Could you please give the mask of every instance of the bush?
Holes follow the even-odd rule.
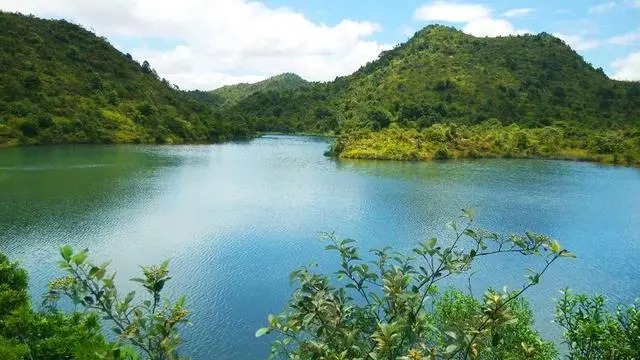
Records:
[[[505,359],[551,359],[556,353],[553,344],[541,340],[532,327],[531,314],[521,295],[536,284],[551,265],[560,258],[573,256],[555,241],[544,236],[531,233],[501,237],[497,234],[472,228],[473,212],[465,211],[462,225],[450,223],[455,235],[448,241],[440,241],[435,238],[421,243],[408,256],[388,248],[371,250],[372,262],[364,261],[352,239],[341,240],[329,233],[326,249],[339,254],[340,266],[334,277],[347,283],[334,287],[331,277],[313,272],[311,267],[304,267],[292,273],[291,277],[299,286],[282,314],[269,316],[267,327],[258,330],[256,336],[275,332],[279,337],[272,345],[273,354],[295,359],[464,359],[468,358]],[[481,302],[459,292],[439,293],[436,286],[444,279],[467,272],[478,258],[505,253],[514,253],[529,256],[541,256],[542,262],[540,269],[528,276],[528,282],[518,291],[501,291],[487,290]]]

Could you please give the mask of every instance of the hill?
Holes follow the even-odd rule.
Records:
[[[0,145],[59,143],[150,143],[210,142],[251,135],[251,131],[243,123],[224,120],[207,104],[179,91],[165,80],[161,80],[147,62],[140,64],[127,55],[120,53],[104,39],[77,25],[64,21],[43,20],[30,16],[0,12],[0,116]]]
[[[250,84],[244,83],[234,85],[224,86],[210,92],[210,93],[223,99],[224,99],[225,103],[234,104],[244,99],[257,92],[280,91],[295,90],[309,85],[310,83],[294,73],[284,73],[269,78],[259,82]]]
[[[335,133],[342,135],[333,151],[343,157],[406,160],[432,159],[446,155],[450,157],[500,156],[549,157],[617,162],[624,158],[633,163],[640,161],[640,84],[610,80],[601,69],[595,69],[561,40],[548,34],[513,36],[494,38],[477,38],[449,27],[435,25],[426,27],[407,42],[381,54],[377,60],[367,64],[353,74],[328,83],[321,83],[291,91],[255,93],[227,110],[232,113],[241,114],[260,131]]]
[[[516,123],[528,127],[539,127],[562,121],[598,128],[640,123],[640,84],[610,80],[601,69],[595,69],[561,40],[548,34],[513,36],[494,38],[477,38],[448,27],[435,25],[425,28],[407,42],[381,54],[379,59],[364,66],[355,73],[328,83],[315,85],[292,91],[276,93],[256,93],[237,104],[237,109],[263,124],[270,124],[280,129],[320,131],[356,128],[380,129],[396,123],[400,127],[421,129],[440,122],[463,124],[474,124],[490,119],[497,119],[504,124]]]

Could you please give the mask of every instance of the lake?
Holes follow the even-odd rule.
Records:
[[[558,330],[551,322],[557,291],[568,285],[577,291],[599,292],[616,301],[632,302],[640,293],[640,170],[570,162],[533,160],[487,160],[411,163],[368,161],[335,161],[322,156],[328,145],[323,138],[268,136],[247,142],[216,145],[172,146],[71,146],[0,149],[0,249],[29,270],[31,291],[36,300],[46,289],[47,281],[61,274],[56,267],[59,246],[66,244],[90,249],[93,260],[112,259],[124,289],[133,287],[125,280],[138,274],[139,265],[154,264],[170,258],[173,279],[167,289],[170,296],[186,293],[193,324],[186,329],[183,353],[197,359],[256,359],[268,357],[270,338],[254,338],[255,330],[265,325],[267,314],[279,312],[293,290],[287,275],[296,268],[317,260],[322,270],[331,271],[337,266],[336,257],[324,251],[318,235],[326,230],[359,240],[362,249],[391,246],[405,251],[430,236],[451,236],[444,224],[460,215],[460,209],[474,207],[478,210],[478,225],[503,233],[530,230],[551,235],[579,257],[557,263],[527,295],[536,311],[537,326],[546,336],[557,336]],[[519,257],[506,257],[479,264],[475,277],[478,292],[487,287],[521,286],[529,262]]]

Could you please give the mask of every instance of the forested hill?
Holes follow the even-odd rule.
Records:
[[[257,92],[280,91],[294,90],[312,84],[294,73],[285,73],[277,75],[256,83],[242,83],[234,85],[223,86],[210,92],[211,94],[220,98],[226,103],[233,104],[238,102]]]
[[[249,135],[253,133],[240,120],[232,122],[223,119],[208,105],[176,89],[165,80],[161,80],[148,63],[139,64],[128,55],[122,54],[106,41],[81,27],[65,21],[44,20],[29,16],[0,12],[0,145],[55,143],[210,142]]]
[[[448,27],[435,25],[424,28],[407,42],[381,54],[379,59],[364,66],[353,74],[334,81],[285,92],[256,93],[241,101],[233,110],[256,122],[256,127],[281,131],[305,131],[320,132],[358,128],[381,129],[394,123],[401,127],[422,129],[436,123],[474,124],[493,118],[504,124],[516,123],[528,127],[541,127],[560,121],[596,128],[608,128],[640,123],[640,84],[615,81],[608,78],[601,69],[595,69],[561,40],[545,33],[530,35],[489,38],[477,38]]]

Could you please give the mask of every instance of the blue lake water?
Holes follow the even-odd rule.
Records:
[[[548,337],[557,337],[558,329],[551,323],[554,297],[567,284],[577,291],[599,292],[616,301],[631,301],[640,295],[640,170],[583,163],[530,160],[485,160],[415,163],[363,161],[335,161],[322,156],[328,145],[322,138],[270,136],[243,143],[185,146],[94,146],[21,148],[0,150],[0,250],[17,260],[29,271],[32,294],[37,298],[45,291],[48,280],[60,274],[55,265],[59,246],[66,243],[91,249],[93,259],[112,259],[124,288],[132,287],[125,280],[138,274],[138,265],[158,263],[170,258],[173,279],[168,289],[170,295],[187,294],[189,307],[193,311],[192,324],[185,332],[184,354],[196,359],[265,359],[269,352],[269,338],[255,339],[254,332],[265,324],[266,314],[279,312],[293,290],[287,275],[297,267],[318,260],[321,270],[332,271],[336,266],[335,256],[325,253],[317,234],[331,230],[342,236],[358,239],[363,249],[388,246],[406,250],[427,237],[451,235],[444,224],[460,215],[460,209],[474,207],[478,209],[478,225],[500,232],[521,232],[528,230],[549,234],[577,254],[579,259],[558,263],[527,296],[536,311],[537,327]],[[487,287],[521,286],[530,260],[519,257],[500,257],[477,265],[474,292]]]

